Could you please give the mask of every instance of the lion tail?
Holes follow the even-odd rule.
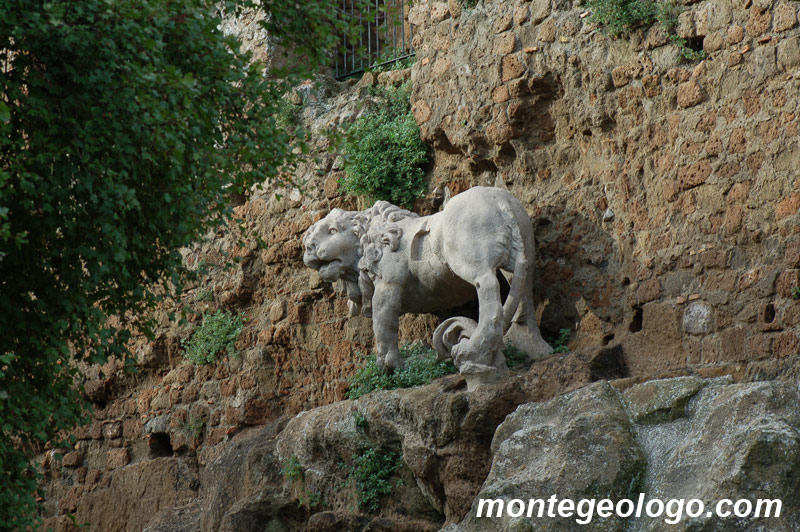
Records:
[[[521,301],[526,284],[526,278],[529,274],[528,267],[528,261],[524,254],[520,253],[515,263],[509,293],[503,306],[504,320],[504,324],[503,329],[504,333],[508,330]]]

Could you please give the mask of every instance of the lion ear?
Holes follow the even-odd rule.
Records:
[[[366,228],[368,224],[368,218],[364,213],[360,213],[353,216],[353,232],[357,237],[362,238],[363,234],[362,228]]]

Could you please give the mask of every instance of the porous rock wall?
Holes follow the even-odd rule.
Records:
[[[688,4],[678,26],[682,36],[702,45],[709,56],[702,63],[685,63],[660,30],[637,31],[629,39],[611,40],[596,30],[580,5],[556,0],[481,2],[476,6],[418,0],[408,17],[416,25],[417,62],[410,71],[389,72],[342,84],[323,80],[299,88],[292,98],[302,122],[311,132],[315,160],[299,165],[293,176],[307,183],[303,190],[255,190],[235,212],[265,245],[228,227],[185,252],[186,263],[205,272],[174,307],[189,310],[188,324],[175,324],[161,308],[155,342],[138,337],[131,343],[140,371],[128,376],[115,361],[87,372],[86,390],[98,406],[90,424],[75,430],[76,444],[57,461],[54,449],[39,457],[46,469],[45,525],[71,531],[70,513],[96,530],[195,530],[246,530],[247,515],[267,516],[292,531],[310,518],[289,486],[265,503],[264,483],[283,482],[275,440],[293,414],[343,399],[347,378],[372,346],[370,323],[363,317],[347,318],[346,299],[302,264],[301,233],[332,208],[365,208],[363,201],[344,196],[339,189],[340,159],[326,151],[325,127],[349,122],[375,104],[369,86],[413,81],[412,109],[434,156],[429,189],[452,195],[478,184],[504,186],[522,200],[532,217],[538,242],[536,298],[546,336],[570,326],[572,355],[534,366],[524,379],[552,379],[546,390],[530,384],[485,399],[504,415],[523,402],[543,400],[598,379],[629,376],[625,385],[655,377],[690,374],[707,377],[730,374],[737,380],[797,379],[799,302],[792,298],[800,280],[799,188],[800,52],[797,2],[700,2]],[[442,441],[434,453],[403,456],[421,483],[420,529],[460,520],[488,471],[460,458],[465,453],[489,459],[491,436],[500,419],[491,418],[487,433],[462,431],[462,441]],[[196,368],[183,358],[182,344],[203,317],[219,308],[245,313],[245,328],[236,345],[243,356]],[[345,517],[339,510],[317,517],[317,530],[377,526],[372,517]],[[428,339],[439,318],[424,315],[401,320],[402,339]],[[459,404],[437,405],[443,419],[463,420]],[[418,200],[414,210],[429,214],[439,206],[435,195]],[[252,467],[268,453],[267,470]],[[387,508],[399,516],[409,508]]]
[[[776,375],[787,357],[797,356],[800,307],[792,297],[799,281],[800,127],[800,48],[796,1],[684,1],[677,34],[706,51],[706,60],[688,64],[658,25],[617,40],[603,36],[579,2],[542,0],[502,2],[481,2],[471,10],[456,2],[417,1],[409,17],[420,29],[415,36],[418,61],[412,71],[414,112],[425,140],[435,146],[436,162],[432,183],[456,193],[478,183],[507,187],[525,203],[536,226],[539,249],[537,296],[546,305],[542,312],[543,329],[578,328],[573,345],[620,344],[632,375],[651,375],[689,366],[702,374]]]

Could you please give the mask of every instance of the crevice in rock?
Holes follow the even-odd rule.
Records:
[[[635,306],[634,309],[634,314],[632,318],[628,328],[631,333],[636,333],[642,331],[643,321],[643,311],[641,306]]]
[[[161,432],[159,433],[152,433],[149,437],[150,458],[168,457],[173,456],[174,452],[171,443],[169,434]]]
[[[599,350],[590,362],[590,367],[591,381],[594,382],[600,380],[611,380],[621,378],[629,377],[629,370],[625,361],[623,349],[621,345],[617,345],[612,347]]]

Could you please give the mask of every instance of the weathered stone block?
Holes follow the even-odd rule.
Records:
[[[660,281],[656,278],[651,278],[640,286],[637,290],[636,296],[639,304],[643,304],[657,299],[661,293],[661,288]]]
[[[102,429],[104,439],[111,439],[118,438],[122,436],[122,422],[111,422],[109,423],[105,423]]]
[[[744,37],[744,28],[738,25],[734,25],[728,28],[726,36],[727,43],[730,45],[736,44],[742,41]]]
[[[501,63],[502,82],[506,82],[519,77],[525,73],[525,67],[519,59],[512,55],[503,56]]]
[[[710,332],[712,328],[713,312],[711,307],[705,303],[700,301],[693,301],[685,308],[682,321],[684,331],[690,334],[706,334]]]
[[[754,5],[750,8],[750,12],[746,27],[747,33],[752,37],[756,37],[764,33],[769,27],[771,19],[771,10]]]
[[[433,2],[430,7],[430,13],[431,21],[435,23],[440,22],[450,17],[450,10],[449,5],[445,2]]]
[[[533,24],[537,24],[544,20],[551,12],[550,0],[533,0],[531,3],[531,21]]]
[[[775,31],[782,32],[786,31],[794,27],[797,23],[798,14],[796,8],[790,3],[784,2],[780,2],[774,11],[774,19],[773,23]]]
[[[746,331],[740,327],[732,327],[725,330],[720,333],[720,351],[716,361],[729,362],[740,362],[748,359],[748,352],[746,338]]]
[[[72,468],[80,466],[83,460],[83,455],[81,451],[72,451],[72,452],[65,454],[62,459],[62,466]]]
[[[623,396],[634,422],[644,424],[650,424],[667,422],[684,417],[687,403],[693,397],[708,383],[704,380],[696,377],[678,377],[670,379],[656,380],[633,386],[624,392]]]
[[[793,331],[788,331],[783,333],[774,340],[774,354],[778,357],[790,357],[800,354],[800,342],[797,333]]]
[[[681,167],[678,171],[678,184],[680,189],[683,190],[689,189],[703,184],[710,175],[712,171],[712,167],[708,161],[703,160],[694,163],[688,166]]]
[[[693,80],[692,80],[679,84],[677,92],[677,103],[679,107],[686,108],[694,106],[704,101],[705,95],[699,84]]]
[[[129,448],[123,447],[116,449],[112,449],[107,452],[106,459],[106,466],[108,470],[112,470],[126,466],[130,462]]]
[[[496,36],[493,42],[493,54],[501,56],[504,56],[513,52],[515,47],[516,37],[513,32],[506,32],[506,33]]]
[[[800,63],[800,40],[797,36],[793,36],[780,41],[777,46],[777,62],[780,67],[785,70],[795,67]]]
[[[247,401],[244,406],[243,423],[246,425],[255,425],[262,424],[270,420],[274,415],[271,408],[264,400],[258,398],[254,398]]]

